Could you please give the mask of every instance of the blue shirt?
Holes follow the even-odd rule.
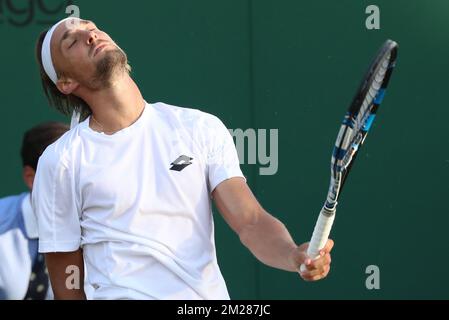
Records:
[[[37,223],[31,206],[29,193],[23,193],[23,194],[0,199],[0,300],[22,300],[25,296],[27,292],[31,274],[32,267],[38,253],[38,240]]]

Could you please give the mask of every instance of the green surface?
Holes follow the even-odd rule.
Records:
[[[449,242],[446,230],[449,220],[447,207],[449,170],[448,108],[449,72],[449,0],[378,0],[374,3],[368,1],[294,0],[208,0],[96,1],[78,0],[82,17],[93,20],[113,37],[127,52],[134,70],[134,76],[147,100],[197,108],[218,115],[229,128],[279,129],[279,172],[273,176],[258,176],[258,166],[243,165],[250,185],[265,208],[285,223],[298,243],[308,241],[328,186],[330,153],[342,115],[348,105],[371,58],[385,39],[390,38],[401,44],[398,65],[376,122],[352,172],[340,203],[332,236],[336,241],[332,272],[327,280],[311,284],[299,280],[297,275],[265,267],[255,260],[217,213],[216,232],[219,261],[233,298],[278,299],[386,299],[449,298]],[[25,190],[21,177],[19,151],[22,134],[30,126],[49,119],[67,120],[48,107],[41,90],[33,50],[35,39],[43,27],[42,22],[56,20],[64,15],[63,10],[53,14],[43,12],[40,3],[55,9],[66,1],[0,1],[1,86],[3,122],[0,131],[2,144],[0,197]],[[372,3],[378,5],[381,12],[381,30],[365,29],[365,8]],[[369,265],[379,265],[381,290],[368,291],[365,287],[365,268]]]

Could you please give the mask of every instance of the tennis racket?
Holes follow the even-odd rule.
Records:
[[[341,194],[343,187],[360,148],[364,142],[375,118],[378,109],[384,98],[389,81],[396,63],[398,48],[397,43],[391,40],[387,40],[380,49],[370,66],[345,116],[337,137],[331,160],[331,176],[330,185],[326,200],[317,220],[309,245],[307,253],[310,258],[315,260],[319,257],[319,253],[324,247],[328,239],[335,217],[338,199]],[[306,267],[302,265],[300,270],[305,271]]]

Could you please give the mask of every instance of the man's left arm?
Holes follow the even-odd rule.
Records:
[[[330,252],[333,246],[333,241],[329,240],[321,253],[321,257],[313,261],[306,255],[308,243],[297,246],[284,224],[264,210],[253,194],[243,178],[232,178],[221,183],[216,187],[212,194],[217,207],[225,220],[237,234],[242,242],[252,253],[257,258],[263,263],[272,267],[292,272],[299,272],[299,268],[301,264],[306,264],[307,271],[300,273],[301,277],[307,281],[314,281],[319,280],[327,276],[330,270],[331,257]]]

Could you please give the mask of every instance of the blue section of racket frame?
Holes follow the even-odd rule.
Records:
[[[363,127],[363,130],[367,132],[368,131],[370,130],[372,125],[374,121],[376,116],[375,114],[370,114]]]
[[[375,104],[380,105],[382,102],[385,96],[386,90],[383,88],[381,88],[378,93],[374,101]]]
[[[347,151],[347,150],[340,148],[334,148],[333,153],[333,157],[338,160],[342,160],[344,157]]]
[[[345,125],[351,128],[352,130],[354,127],[354,120],[349,112],[347,112],[344,119],[342,123],[342,125]]]

